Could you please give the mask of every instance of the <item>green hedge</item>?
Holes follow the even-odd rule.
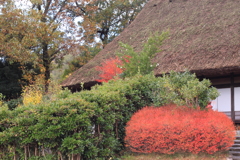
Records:
[[[4,154],[10,151],[9,148],[11,148],[11,152],[15,152],[16,157],[21,157],[22,159],[26,156],[28,158],[32,156],[44,156],[48,153],[44,153],[44,151],[51,151],[53,154],[61,156],[65,159],[67,155],[76,153],[81,154],[85,154],[83,146],[88,146],[88,150],[96,150],[96,146],[94,146],[93,140],[91,119],[95,113],[96,106],[82,99],[76,99],[70,98],[68,99],[62,99],[52,102],[48,104],[44,103],[34,106],[25,106],[16,108],[14,111],[8,111],[4,108],[1,108],[0,116],[1,115],[6,113],[10,113],[8,117],[1,116],[1,123],[7,124],[5,128],[2,128],[2,132],[0,134],[0,142],[2,151]]]
[[[112,81],[96,87],[90,91],[84,91],[72,94],[68,91],[64,90],[54,98],[49,101],[36,105],[22,106],[11,111],[4,107],[0,107],[0,120],[1,124],[0,141],[1,151],[0,158],[11,159],[14,153],[15,157],[23,159],[33,157],[47,157],[49,153],[56,157],[66,159],[73,156],[85,159],[106,159],[113,156],[117,152],[121,150],[123,146],[124,126],[134,112],[140,108],[152,102],[151,98],[148,96],[150,91],[149,84],[155,79],[152,74],[147,76],[137,76],[131,79]]]

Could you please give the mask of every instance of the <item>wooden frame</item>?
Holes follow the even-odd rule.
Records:
[[[223,112],[227,115],[232,119],[234,123],[240,123],[240,111],[235,111],[235,92],[234,88],[236,87],[240,87],[240,75],[238,74],[231,73],[231,74],[225,76],[213,77],[204,77],[204,78],[209,79],[212,83],[212,87],[213,86],[219,89],[224,88],[230,88],[230,95],[231,103],[230,101],[231,111],[229,112]],[[203,77],[201,77],[202,80],[203,78]]]

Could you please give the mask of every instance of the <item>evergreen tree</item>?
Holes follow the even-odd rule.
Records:
[[[1,92],[4,96],[6,100],[15,99],[20,97],[22,92],[22,88],[27,85],[32,81],[34,81],[35,76],[33,75],[27,80],[23,78],[24,74],[24,72],[34,73],[36,75],[40,74],[40,69],[38,68],[33,67],[33,63],[27,63],[23,65],[21,63],[17,62],[12,62],[8,59],[10,58],[1,57],[0,60],[0,94]]]
[[[22,88],[22,85],[20,81],[22,77],[22,71],[20,68],[20,63],[16,62],[12,63],[13,64],[8,63],[5,58],[1,58],[0,63],[0,93],[2,93],[6,99],[10,99],[17,98],[20,96]]]

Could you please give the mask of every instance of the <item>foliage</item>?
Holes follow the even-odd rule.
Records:
[[[17,157],[23,155],[28,157],[33,156],[39,156],[44,157],[45,151],[50,150],[56,156],[61,156],[65,159],[74,156],[81,156],[81,158],[92,159],[112,157],[123,147],[124,129],[125,124],[130,118],[133,113],[143,106],[150,104],[152,98],[148,97],[150,91],[149,84],[155,80],[153,75],[143,76],[139,75],[130,79],[111,81],[95,88],[90,91],[84,91],[72,94],[69,90],[62,90],[58,95],[52,97],[50,102],[47,100],[36,105],[31,104],[19,107],[11,111],[6,108],[0,108],[0,121],[3,125],[0,134],[0,148],[6,155],[12,153]],[[15,151],[10,149],[15,147]]]
[[[31,80],[32,76],[28,77],[28,74],[34,75],[36,73],[32,71],[32,66],[30,71],[27,63],[37,62],[35,58],[35,54],[32,54],[30,50],[30,46],[35,44],[35,40],[30,33],[35,33],[30,26],[34,26],[31,18],[24,17],[24,11],[20,9],[15,8],[11,1],[8,1],[9,4],[1,8],[0,23],[0,28],[2,32],[0,32],[0,42],[1,55],[6,63],[3,69],[3,74],[5,69],[11,70],[12,76],[14,76],[15,81],[15,85],[19,84],[18,91],[17,93],[21,92],[21,85],[17,79],[24,78],[29,78],[24,80],[28,81]],[[16,87],[12,87],[13,90],[18,88]],[[3,80],[4,78],[6,76],[3,76]],[[15,70],[15,75],[14,73]]]
[[[21,95],[22,90],[24,86],[28,85],[36,80],[37,77],[41,76],[40,73],[39,68],[33,66],[33,63],[29,62],[29,63],[22,64],[18,62],[10,62],[12,61],[11,58],[5,57],[1,57],[0,60],[0,82],[1,84],[0,89],[0,93],[1,93],[5,96],[5,100],[9,100],[17,98],[19,98]]]
[[[178,107],[175,105],[170,105],[156,108],[152,107],[146,107],[134,114],[131,119],[128,123],[126,129],[126,139],[125,137],[126,144],[133,152],[150,153],[155,153],[153,152],[171,154],[181,152],[186,152],[197,153],[204,152],[212,154],[218,151],[226,150],[234,143],[235,135],[233,122],[223,113],[211,110],[198,110],[182,106]]]
[[[208,102],[212,100],[218,98],[219,94],[216,88],[211,87],[211,82],[205,78],[201,81],[197,78],[195,74],[191,74],[190,72],[186,71],[182,73],[174,72],[173,71],[168,74],[164,74],[163,76],[158,78],[150,84],[149,84],[152,89],[152,92],[148,92],[150,93],[152,98],[153,104],[157,106],[163,104],[173,103],[179,105],[185,105],[191,107],[199,107],[204,108],[207,106]],[[118,78],[118,76],[127,75],[124,73],[131,73],[123,68],[122,70],[122,62],[117,58],[113,59],[113,58],[105,61],[102,65],[95,68],[103,73],[98,76],[102,78],[96,81],[103,82],[107,82],[111,79]],[[134,57],[129,58],[124,58],[125,63],[131,63],[137,59]],[[141,57],[140,55],[136,57]],[[137,69],[136,67],[135,65],[135,69]]]
[[[91,1],[86,5],[77,5],[83,10],[84,10],[83,22],[81,23],[82,31],[84,35],[83,40],[87,42],[88,43],[92,43],[97,38],[95,37],[100,38],[104,46],[111,41],[118,35],[123,31],[123,29],[127,27],[134,19],[141,10],[148,0],[132,0],[134,1],[126,0],[109,0],[105,1],[99,0],[94,0],[96,1]]]
[[[20,82],[22,75],[22,71],[18,68],[21,66],[17,63],[10,64],[5,60],[1,59],[3,60],[0,60],[0,84],[1,82],[0,89],[0,93],[4,95],[6,99],[8,99],[15,98],[20,96],[22,87],[20,86],[22,85]]]
[[[152,98],[150,93],[152,89],[148,86],[156,80],[152,74],[144,76],[138,75],[131,78],[126,78],[125,80],[119,79],[114,81],[110,80],[108,83],[104,83],[100,86],[97,86],[90,91],[86,91],[74,94],[78,95],[87,101],[94,103],[97,103],[98,107],[99,117],[97,115],[96,119],[97,125],[99,125],[100,130],[103,131],[107,129],[111,129],[111,133],[115,133],[112,136],[118,139],[117,146],[119,147],[114,150],[118,150],[124,147],[124,141],[123,141],[125,134],[124,126],[134,112],[146,105],[152,103]]]
[[[100,73],[99,77],[102,78],[95,81],[102,82],[107,82],[112,79],[117,78],[117,76],[123,72],[123,71],[122,67],[121,69],[122,63],[118,57],[114,58],[111,58],[106,60],[105,62],[101,63],[101,66],[97,66],[96,69],[97,70],[101,72],[101,75]]]
[[[5,101],[6,105],[8,106],[9,110],[13,110],[14,109],[18,106],[22,105],[23,104],[22,99],[23,98],[19,98],[15,99],[12,99],[8,101]]]
[[[43,95],[43,91],[41,87],[41,86],[34,84],[36,85],[31,85],[24,88],[23,91],[22,95],[23,101],[23,105],[28,105],[30,104],[35,105],[41,102],[42,100]]]
[[[220,95],[215,87],[211,87],[211,83],[209,80],[205,79],[204,78],[201,82],[196,76],[196,75],[186,71],[182,73],[172,71],[168,74],[164,74],[155,85],[157,85],[157,87],[155,87],[153,93],[153,94],[157,95],[153,97],[157,98],[157,101],[164,101],[165,104],[169,103],[173,103],[179,105],[191,106],[196,107],[200,106],[201,108],[205,108],[209,101],[215,99]]]
[[[82,100],[73,99],[63,100],[60,99],[47,105],[43,103],[38,105],[31,105],[19,107],[12,111],[15,116],[8,120],[12,124],[11,127],[5,128],[1,133],[1,149],[7,153],[11,151],[10,148],[17,148],[13,152],[15,157],[19,157],[23,154],[26,159],[32,156],[45,156],[45,152],[51,150],[52,153],[59,156],[63,159],[67,159],[66,156],[71,157],[77,154],[82,154],[84,148],[88,148],[85,150],[96,150],[91,142],[95,140],[92,134],[92,126],[90,120],[94,112],[94,106],[89,103]],[[1,120],[5,121],[5,125],[7,120],[11,116],[1,118]],[[1,109],[1,113],[8,111]]]
[[[4,96],[1,92],[0,94],[0,108],[3,104],[4,102],[3,99],[4,101]]]
[[[164,32],[160,35],[156,34],[148,39],[147,43],[144,44],[144,46],[143,50],[139,53],[135,52],[131,46],[126,44],[121,43],[121,46],[125,48],[125,49],[124,53],[118,53],[118,57],[108,59],[99,66],[96,67],[96,70],[101,72],[99,76],[99,77],[102,78],[95,81],[102,82],[106,82],[114,78],[119,77],[119,76],[123,78],[127,77],[131,77],[137,74],[139,74],[143,75],[148,74],[153,71],[156,65],[155,65],[151,63],[151,59],[154,57],[155,53],[160,52],[159,47],[167,36],[168,32]]]
[[[41,0],[20,1],[18,5],[14,4],[18,2],[12,0],[8,1],[4,0],[0,5],[0,31],[0,52],[1,56],[7,56],[13,62],[17,62],[23,65],[30,62],[34,62],[33,67],[38,68],[44,78],[45,90],[47,93],[49,84],[51,70],[52,70],[52,61],[60,61],[64,55],[71,53],[75,53],[79,54],[79,50],[81,50],[81,55],[77,60],[81,60],[81,64],[75,61],[72,62],[64,74],[64,77],[74,70],[80,67],[93,57],[92,52],[97,53],[90,48],[97,48],[98,52],[101,47],[95,38],[100,32],[100,39],[104,38],[104,42],[114,37],[127,26],[128,22],[132,21],[143,6],[147,0],[124,1],[120,0],[114,1],[93,1],[85,0],[81,1],[75,0],[61,0],[57,1]],[[33,80],[36,73],[34,70],[29,71],[22,66],[23,74],[23,78],[28,80]],[[77,27],[75,19],[80,17],[81,19],[80,27]],[[94,40],[97,44],[92,44]]]
[[[106,83],[93,87],[92,90],[84,90],[80,92],[72,94],[69,90],[60,90],[53,87],[53,92],[57,92],[58,94],[43,97],[43,101],[37,104],[29,103],[10,111],[7,107],[0,107],[0,152],[5,154],[0,154],[0,158],[9,157],[5,159],[23,158],[36,157],[43,158],[49,154],[62,160],[74,157],[80,157],[84,159],[108,159],[115,156],[120,150],[124,148],[125,126],[133,114],[144,106],[148,106],[156,104],[164,105],[167,101],[160,101],[162,100],[157,93],[160,89],[156,90],[160,83],[162,77],[157,78],[152,74],[142,75],[138,74],[130,78],[114,80],[110,80]]]
[[[122,61],[123,63],[124,72],[122,76],[125,77],[130,77],[135,75],[138,73],[142,74],[143,75],[148,74],[153,71],[153,70],[156,66],[156,64],[152,64],[151,61],[155,54],[161,51],[159,48],[163,42],[168,36],[168,32],[162,32],[161,34],[157,33],[156,33],[150,37],[146,43],[144,43],[142,51],[140,52],[139,53],[134,51],[133,47],[127,44],[121,43],[119,44],[124,48],[122,52],[123,53],[118,53],[118,55]],[[128,56],[131,58],[126,58],[126,56]]]
[[[74,22],[70,15],[68,9],[71,5],[68,0],[54,1],[41,0],[39,1],[32,1],[22,9],[17,5],[14,4],[14,1],[10,1],[9,5],[1,7],[0,24],[0,28],[2,32],[0,34],[0,46],[1,52],[4,56],[8,56],[13,61],[19,62],[23,64],[30,62],[34,62],[34,67],[39,67],[41,72],[44,77],[45,81],[45,88],[47,92],[50,77],[51,63],[54,59],[61,58],[64,53],[65,55],[70,48],[71,48],[74,43],[72,38],[66,36],[74,32]],[[32,75],[35,73],[29,73],[28,74]],[[60,25],[64,23],[64,27]]]

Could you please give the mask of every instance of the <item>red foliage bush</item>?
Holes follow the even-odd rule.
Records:
[[[226,150],[232,145],[235,138],[234,126],[232,121],[223,113],[211,110],[198,110],[182,106],[177,107],[176,105],[170,105],[156,108],[152,107],[146,107],[140,110],[133,115],[131,119],[127,124],[126,129],[126,136],[125,138],[126,146],[130,148],[132,152],[151,153],[156,152],[170,154],[182,152],[187,152],[196,153],[203,152],[211,154],[219,151]]]
[[[97,70],[101,72],[102,73],[98,76],[102,79],[98,79],[95,81],[102,82],[107,82],[111,79],[112,79],[119,74],[121,74],[123,71],[123,69],[118,66],[122,66],[123,63],[122,62],[118,57],[114,58],[111,58],[102,63],[101,62],[101,66],[97,66],[96,69]]]

